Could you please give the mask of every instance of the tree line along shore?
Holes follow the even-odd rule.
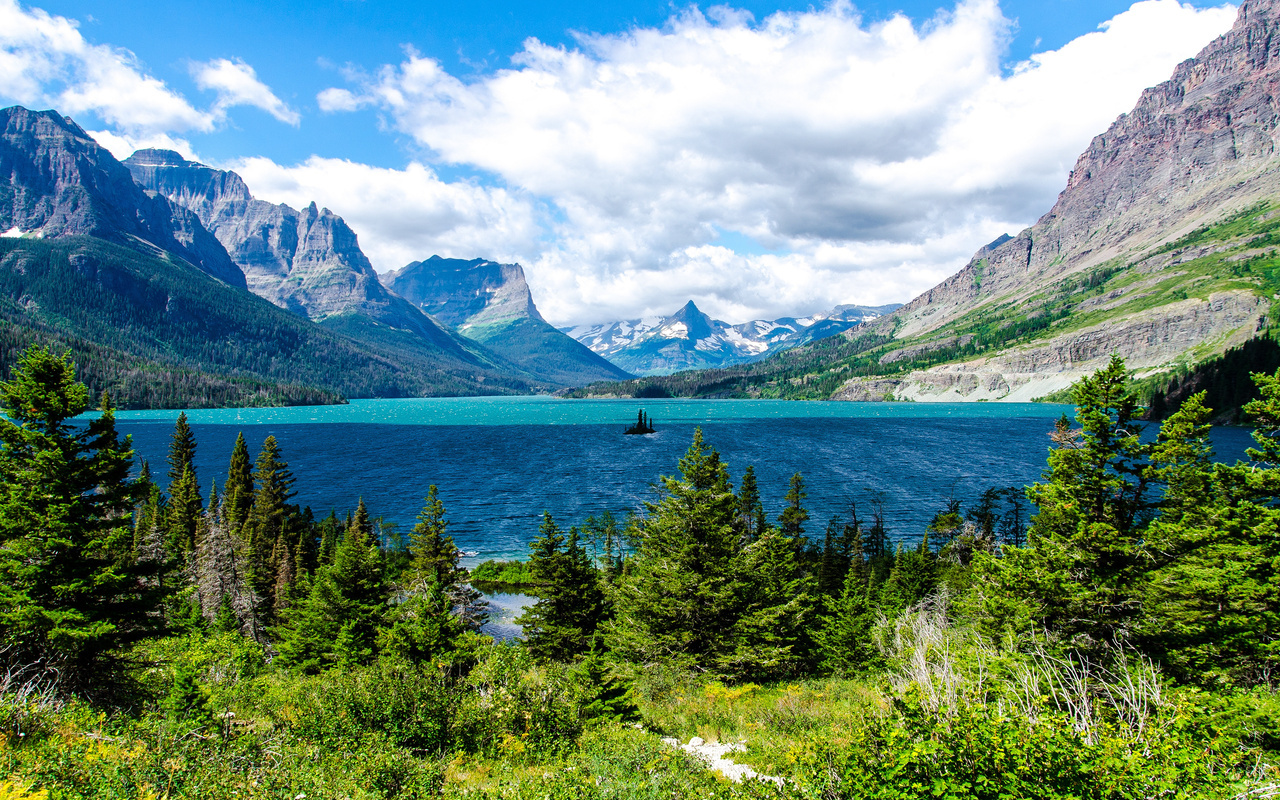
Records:
[[[76,419],[92,402],[68,357],[32,346],[0,388],[0,796],[18,798],[186,797],[755,798],[1231,798],[1279,793],[1280,708],[1273,688],[1280,654],[1280,373],[1253,376],[1262,396],[1244,407],[1257,429],[1247,464],[1214,462],[1203,393],[1187,396],[1151,437],[1120,359],[1073,387],[1077,419],[1057,421],[1042,481],[1024,490],[991,489],[968,505],[950,501],[924,531],[888,531],[874,505],[818,528],[808,517],[803,476],[794,475],[781,514],[770,520],[750,466],[737,479],[700,430],[654,500],[624,517],[607,514],[568,525],[547,511],[525,563],[462,568],[443,499],[431,485],[414,528],[403,534],[364,506],[320,519],[292,502],[295,476],[270,436],[254,460],[242,436],[218,481],[194,472],[195,437],[181,416],[175,428],[163,484],[117,433],[109,396],[89,422]],[[538,596],[521,618],[523,640],[498,644],[482,634],[486,605],[472,585],[518,575]],[[663,737],[743,744],[731,758],[779,781],[727,781]]]

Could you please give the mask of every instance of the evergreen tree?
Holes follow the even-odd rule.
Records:
[[[1160,517],[1143,533],[1143,561],[1151,566],[1143,583],[1143,612],[1136,637],[1146,651],[1157,654],[1167,670],[1181,680],[1211,685],[1250,685],[1268,681],[1280,662],[1280,612],[1280,544],[1275,535],[1280,519],[1274,496],[1262,487],[1274,486],[1274,469],[1258,469],[1258,465],[1213,465],[1207,422],[1210,415],[1201,392],[1187,399],[1162,426],[1152,454],[1149,476],[1165,486]],[[1263,398],[1246,406],[1246,412],[1258,415],[1264,422],[1253,433],[1259,446],[1249,454],[1263,463],[1273,435],[1265,419],[1280,409],[1280,385],[1267,386],[1268,376],[1255,376],[1262,380]]]
[[[798,541],[803,535],[803,523],[808,520],[809,514],[802,506],[802,501],[807,495],[804,489],[804,483],[803,476],[797,472],[791,477],[789,490],[785,498],[786,507],[779,517],[779,527],[783,535]]]
[[[134,456],[129,440],[117,437],[111,400],[104,394],[98,417],[83,425],[73,419],[88,408],[88,393],[67,359],[33,346],[22,355],[8,382],[0,383],[0,540],[0,631],[4,642],[3,657],[10,667],[43,664],[67,691],[107,691],[118,661],[112,657],[128,644],[158,633],[161,593],[148,587],[152,565],[133,558],[132,512],[148,493],[149,485],[129,479]]]
[[[737,603],[732,561],[738,550],[739,537],[734,526],[739,504],[730,487],[727,469],[716,452],[708,448],[699,428],[688,451],[679,463],[680,477],[663,476],[664,497],[657,503],[647,503],[647,517],[637,520],[638,549],[609,591],[617,615],[606,625],[606,641],[612,654],[633,667],[654,663],[672,663],[689,667],[696,664],[716,674],[735,648],[724,632],[732,629]]]
[[[1007,596],[1025,598],[1035,623],[1057,632],[1077,647],[1090,649],[1128,634],[1140,604],[1133,582],[1139,578],[1138,546],[1150,507],[1146,458],[1151,448],[1141,440],[1136,403],[1128,388],[1128,377],[1122,360],[1114,356],[1108,366],[1072,387],[1081,429],[1077,430],[1058,424],[1054,439],[1060,445],[1050,453],[1045,481],[1028,489],[1028,497],[1038,506],[1025,549],[1009,549],[999,568]]]
[[[530,545],[529,571],[540,585],[539,598],[516,622],[522,626],[525,645],[536,658],[545,661],[570,661],[586,652],[605,613],[605,599],[599,585],[598,573],[580,542],[576,527],[566,538],[548,512],[544,514],[540,535]]]
[[[831,610],[822,620],[816,637],[823,669],[842,675],[856,674],[870,669],[879,662],[879,654],[872,637],[876,619],[876,609],[871,602],[870,572],[862,556],[860,541],[857,545],[838,600],[832,604]]]
[[[460,580],[463,571],[459,567],[460,552],[447,532],[446,512],[435,485],[431,485],[410,537],[409,551],[411,557],[410,568],[415,580],[434,584],[445,590]]]
[[[443,587],[429,579],[419,583],[412,594],[403,602],[393,608],[388,615],[386,626],[378,631],[378,651],[384,655],[417,663],[446,661],[457,646],[467,628],[460,618],[451,612],[452,602]]]
[[[371,663],[376,658],[378,633],[386,615],[386,592],[378,549],[362,526],[353,524],[336,548],[332,564],[322,566],[316,573],[309,596],[285,613],[286,622],[279,645],[279,661],[284,666],[313,674],[332,666],[348,666]]]
[[[639,709],[635,704],[630,686],[610,673],[606,659],[603,638],[598,635],[592,638],[591,645],[583,658],[573,669],[573,674],[585,689],[579,701],[581,705],[580,717],[588,722],[608,722],[629,723],[639,721]]]
[[[720,658],[719,670],[733,678],[776,679],[798,674],[809,658],[808,626],[813,615],[816,596],[816,582],[804,573],[797,558],[799,546],[795,539],[776,529],[768,529],[761,537],[737,554],[731,567],[736,578],[735,592],[738,608],[734,609],[734,621],[725,635],[734,650]]]
[[[336,516],[335,512],[331,511],[330,515],[320,523],[320,540],[316,555],[315,563],[311,567],[316,567],[326,564],[331,563],[337,544],[342,539],[343,524]]]
[[[295,518],[299,510],[288,502],[293,496],[292,488],[294,478],[282,456],[274,436],[268,436],[257,459],[253,476],[254,493],[243,535],[248,546],[249,574],[254,590],[264,603],[261,614],[264,619],[271,620],[271,611],[275,606],[275,582],[281,554],[291,559],[297,540]]]
[[[200,496],[193,467],[188,463],[177,481],[173,482],[170,489],[171,496],[166,508],[167,548],[169,557],[174,563],[184,565],[188,562],[195,550],[197,529],[203,510],[203,501]]]
[[[960,535],[964,525],[964,518],[961,512],[961,502],[954,497],[949,498],[944,509],[936,513],[927,528],[933,544],[941,553],[956,537]]]
[[[753,467],[748,466],[744,472],[738,496],[738,524],[743,533],[744,543],[750,541],[763,534],[767,526],[764,509],[760,496],[756,477]]]
[[[224,483],[223,492],[226,502],[224,518],[231,530],[238,534],[244,526],[254,499],[254,486],[251,462],[247,446],[242,433],[238,433],[231,457],[227,477]]]
[[[194,460],[196,452],[196,443],[194,435],[189,426],[185,412],[180,412],[175,427],[172,437],[168,459],[168,477],[170,495],[174,493],[174,486],[189,468],[194,474]]]
[[[881,604],[894,613],[910,608],[930,596],[937,590],[939,582],[937,559],[930,546],[927,534],[916,548],[905,549],[900,546],[881,598]]]

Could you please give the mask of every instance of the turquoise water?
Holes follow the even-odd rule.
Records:
[[[249,426],[305,424],[367,424],[457,426],[572,425],[630,425],[641,408],[656,420],[672,423],[738,422],[756,420],[815,419],[875,419],[898,420],[948,418],[971,419],[1054,419],[1073,410],[1068,406],[1044,404],[948,403],[889,403],[803,402],[760,400],[565,400],[544,396],[522,397],[442,398],[351,401],[346,405],[251,409],[205,409],[185,411],[191,423]],[[117,419],[130,421],[177,420],[178,410],[117,412]]]
[[[565,525],[608,510],[622,517],[654,499],[660,475],[673,474],[698,425],[726,461],[735,481],[749,464],[755,467],[769,517],[779,514],[791,474],[803,472],[808,487],[809,535],[819,537],[831,516],[846,514],[852,501],[865,515],[872,503],[882,503],[892,536],[915,542],[934,513],[952,496],[967,502],[988,487],[1022,486],[1041,477],[1053,421],[1071,408],[1044,404],[963,404],[665,400],[573,401],[539,397],[355,401],[349,405],[276,409],[195,410],[187,412],[198,442],[196,468],[207,498],[211,480],[222,482],[236,434],[242,430],[254,455],[266,435],[275,435],[297,479],[295,502],[311,507],[319,518],[333,509],[343,516],[363,497],[372,513],[408,532],[430,484],[438,484],[456,542],[476,560],[523,556],[545,509]],[[133,436],[136,450],[162,475],[176,411],[119,412],[119,428]],[[1249,435],[1242,429],[1216,429],[1213,434],[1221,456],[1230,461],[1242,454]],[[621,435],[642,408],[653,418],[659,432],[649,436]]]

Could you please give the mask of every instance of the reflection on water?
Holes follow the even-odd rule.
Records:
[[[483,596],[489,605],[489,621],[480,631],[498,641],[505,641],[522,637],[522,629],[514,620],[536,601],[536,598],[521,594],[497,593]]]

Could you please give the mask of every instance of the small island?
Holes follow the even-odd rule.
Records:
[[[639,411],[636,423],[623,432],[627,435],[644,435],[651,434],[656,432],[651,420],[643,410]]]

